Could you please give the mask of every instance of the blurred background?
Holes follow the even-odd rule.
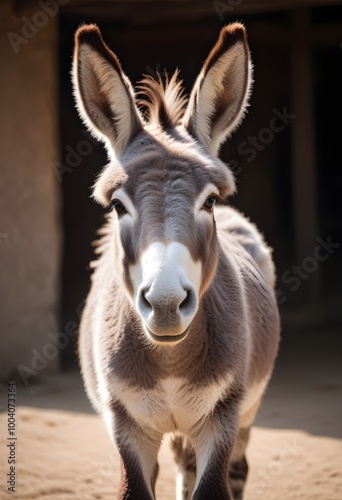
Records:
[[[239,19],[246,25],[254,66],[255,83],[248,113],[242,125],[222,149],[221,156],[237,175],[238,193],[230,201],[255,222],[273,248],[278,275],[277,292],[283,325],[284,352],[288,351],[287,363],[299,345],[306,351],[307,339],[315,338],[316,356],[325,356],[327,361],[336,357],[341,345],[342,303],[341,285],[342,275],[342,92],[342,2],[337,0],[261,0],[183,1],[1,0],[1,70],[0,89],[1,106],[0,165],[1,171],[0,222],[1,294],[0,378],[29,382],[42,373],[55,373],[77,367],[75,348],[77,324],[90,283],[89,262],[94,258],[92,244],[105,212],[90,199],[90,187],[106,161],[104,149],[89,136],[75,110],[70,79],[74,32],[82,22],[97,22],[106,42],[118,56],[127,75],[136,84],[144,74],[154,75],[166,69],[170,74],[178,67],[187,90],[191,88],[204,60],[225,24]]]

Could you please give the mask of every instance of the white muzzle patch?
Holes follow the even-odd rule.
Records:
[[[176,344],[186,337],[191,322],[197,312],[199,299],[199,292],[201,281],[201,263],[193,260],[189,251],[185,245],[175,242],[166,245],[160,242],[155,242],[144,251],[138,263],[130,268],[131,279],[134,287],[135,302],[136,308],[142,319],[147,335],[157,344]]]

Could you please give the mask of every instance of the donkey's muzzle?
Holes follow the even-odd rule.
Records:
[[[186,288],[180,285],[176,288],[165,290],[161,291],[154,284],[148,288],[140,287],[137,306],[146,327],[148,335],[155,341],[164,343],[171,342],[176,342],[184,339],[188,332],[188,328],[194,313],[197,308],[197,298],[194,290],[190,283]]]
[[[194,318],[198,308],[199,292],[201,277],[201,262],[193,260],[190,252],[186,246],[176,241],[167,244],[156,241],[146,248],[135,265],[131,267],[130,271],[134,288],[134,296],[136,309],[145,327],[146,335],[153,341],[159,343],[178,342],[186,337],[186,331]]]

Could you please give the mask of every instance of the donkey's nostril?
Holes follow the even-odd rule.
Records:
[[[190,291],[188,290],[186,290],[186,296],[181,303],[180,302],[179,308],[181,311],[187,308],[188,305],[190,301]]]
[[[185,290],[186,292],[186,296],[183,300],[179,306],[179,309],[183,314],[191,312],[195,304],[195,298],[194,293],[192,289]]]
[[[151,312],[153,309],[153,307],[149,300],[148,301],[147,295],[149,291],[149,289],[145,288],[140,291],[139,302],[140,300],[140,307],[147,312]]]
[[[179,322],[183,318],[187,317],[193,313],[196,308],[197,302],[195,292],[191,286],[186,288],[182,286],[172,290],[164,290],[156,292],[156,287],[143,286],[139,291],[138,298],[138,309],[140,313],[145,320],[161,322]]]

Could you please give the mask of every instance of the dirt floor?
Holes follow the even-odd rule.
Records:
[[[308,332],[284,341],[276,369],[252,434],[248,452],[250,472],[245,496],[247,500],[286,500],[290,499],[323,500],[342,500],[342,332],[332,331],[323,336]],[[7,493],[5,474],[8,470],[6,444],[3,437],[7,427],[5,412],[1,414],[0,471],[0,499],[14,498],[22,500],[111,500],[115,498],[119,480],[118,456],[108,438],[103,424],[99,417],[94,415],[84,394],[78,372],[73,372],[45,379],[43,383],[33,384],[26,388],[18,386],[17,394],[16,493]],[[160,452],[161,471],[157,485],[157,499],[168,500],[175,498],[174,480],[176,470],[166,440]],[[6,386],[1,386],[0,409],[4,412],[6,400]]]

